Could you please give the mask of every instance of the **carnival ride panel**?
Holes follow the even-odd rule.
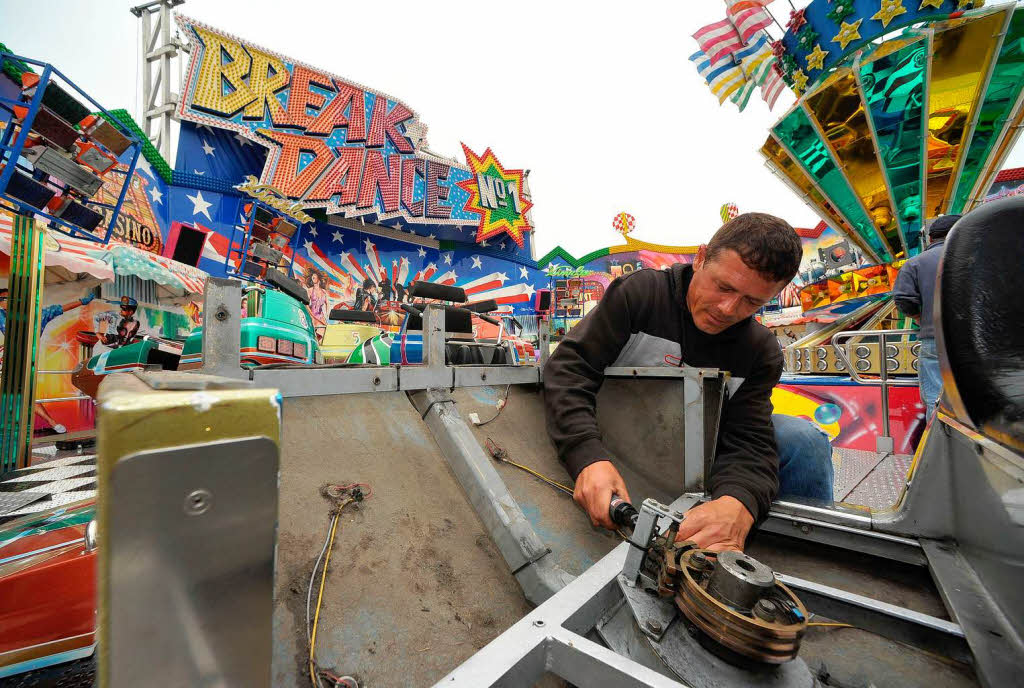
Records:
[[[921,198],[923,183],[923,146],[925,83],[929,43],[926,36],[889,41],[858,62],[854,69],[866,108],[867,120],[873,131],[882,166],[909,256],[921,251]]]
[[[885,354],[888,375],[913,375],[917,373],[920,345],[916,335],[899,335],[886,339]],[[851,338],[845,346],[847,354],[858,373],[864,375],[880,375],[880,341],[878,337],[868,336],[856,336]],[[901,315],[895,305],[889,301],[861,328],[867,331],[911,329],[914,325],[912,318]]]
[[[960,169],[962,144],[970,138],[986,86],[993,57],[999,43],[997,39],[1006,22],[1009,10],[1002,10],[982,17],[953,22],[951,28],[933,31],[928,104],[927,175],[924,213],[927,220],[948,212],[952,193]]]
[[[860,201],[849,185],[826,144],[819,135],[807,114],[801,107],[796,107],[774,126],[773,132],[778,140],[800,164],[805,172],[811,177],[836,209],[847,221],[847,225],[854,230],[880,260],[891,260],[893,256],[888,246],[879,234]]]
[[[879,160],[871,130],[853,71],[847,68],[840,68],[815,91],[808,94],[804,107],[844,172],[854,192],[893,255],[906,251],[902,234]]]
[[[1024,90],[1024,11],[1015,11],[1008,26],[979,111],[970,144],[965,155],[960,175],[951,205],[951,212],[964,212],[971,209],[982,200],[1003,158],[991,155],[1001,140],[1014,141],[1018,130],[1014,124],[1014,119],[1019,118],[1021,111],[1021,95]]]
[[[799,164],[773,135],[770,135],[760,151],[766,159],[766,165],[794,190],[808,205],[811,209],[824,218],[834,227],[853,239],[867,254],[874,254],[867,247],[856,232],[852,232],[848,223],[836,210],[815,183],[804,171]]]
[[[832,336],[839,332],[856,328],[879,309],[883,305],[878,301],[871,301],[853,310],[826,327],[809,334],[784,349],[784,365],[787,372],[806,374],[846,373],[845,367],[830,344]]]

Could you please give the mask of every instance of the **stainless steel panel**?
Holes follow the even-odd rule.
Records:
[[[104,649],[111,687],[154,685],[181,686],[270,686],[271,628],[277,499],[278,447],[267,438],[250,438],[135,453],[119,461],[112,469],[106,504],[109,539],[102,547],[109,548],[109,588],[116,593],[109,598],[109,642]]]

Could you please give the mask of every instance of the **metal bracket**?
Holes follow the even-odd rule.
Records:
[[[642,503],[637,522],[629,541],[630,547],[623,567],[622,574],[628,585],[635,586],[652,540],[659,530],[668,528],[670,523],[680,524],[685,516],[682,510],[674,510],[649,497]]]

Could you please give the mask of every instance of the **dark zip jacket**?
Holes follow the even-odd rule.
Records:
[[[908,260],[898,273],[892,293],[897,308],[903,315],[920,317],[920,331],[918,335],[919,339],[934,339],[933,308],[937,271],[943,255],[944,238],[929,245],[926,250]]]
[[[596,396],[603,380],[603,370],[613,364],[625,366],[679,364],[724,369],[743,381],[724,405],[715,459],[708,482],[713,498],[728,495],[740,500],[758,522],[765,516],[778,490],[778,458],[771,418],[771,393],[782,373],[783,357],[776,337],[751,317],[714,336],[704,333],[694,325],[685,298],[693,273],[692,266],[676,265],[667,270],[644,269],[613,280],[599,304],[567,334],[550,357],[543,374],[548,431],[574,480],[586,465],[612,457],[603,445],[596,417]]]

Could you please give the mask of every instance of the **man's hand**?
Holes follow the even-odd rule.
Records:
[[[723,496],[695,507],[686,513],[685,518],[680,525],[676,540],[693,540],[702,548],[717,551],[733,550],[742,552],[746,537],[754,522],[753,517],[740,501],[730,496]]]
[[[605,460],[593,463],[585,467],[576,478],[573,500],[588,514],[593,525],[613,530],[617,527],[610,519],[609,510],[612,495],[616,494],[624,500],[629,501],[629,496],[621,476],[610,461]]]

